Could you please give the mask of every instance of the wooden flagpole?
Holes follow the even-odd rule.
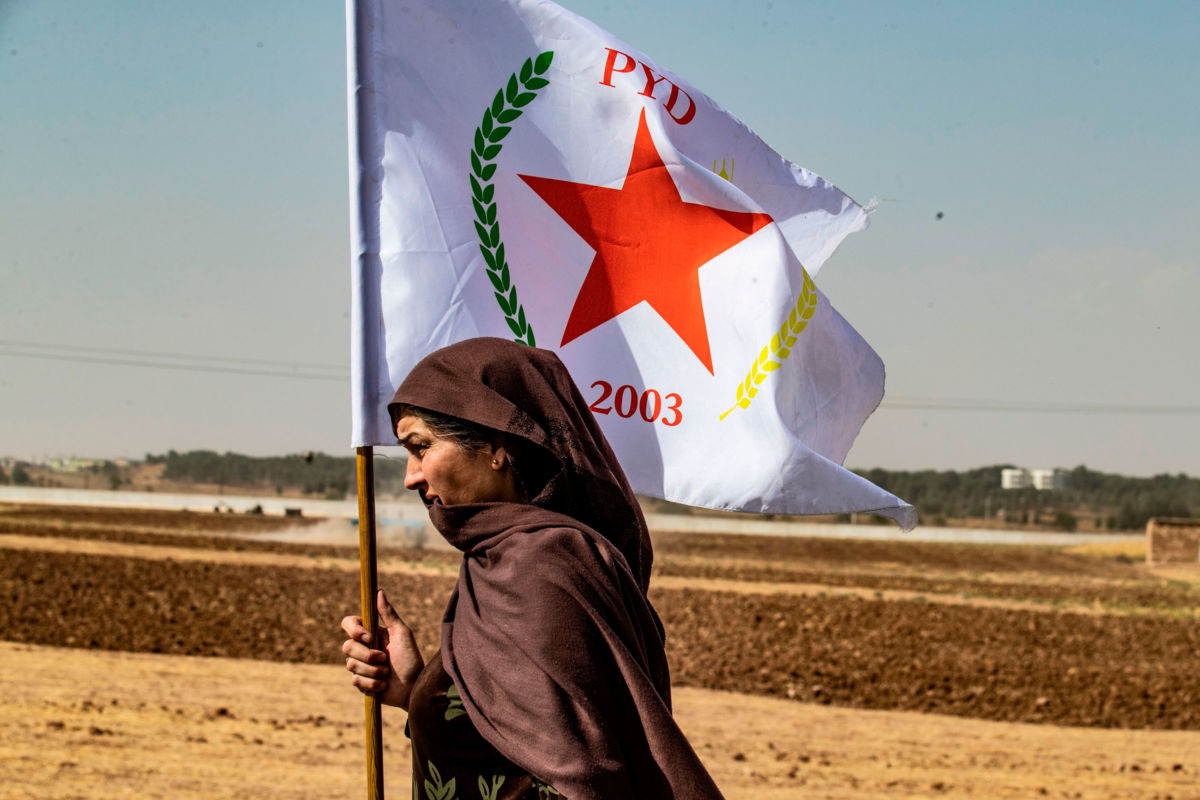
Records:
[[[372,632],[372,649],[378,645],[375,635],[378,624],[378,614],[376,605],[377,585],[376,530],[373,465],[373,449],[370,445],[356,448],[357,483],[359,522],[361,614],[366,629]],[[384,800],[381,704],[376,694],[365,694],[367,789],[367,800]]]

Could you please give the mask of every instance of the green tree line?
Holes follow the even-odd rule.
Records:
[[[1039,514],[1053,515],[1062,529],[1073,529],[1074,513],[1085,510],[1099,515],[1107,528],[1114,530],[1141,529],[1151,517],[1188,517],[1200,513],[1200,479],[1181,474],[1162,474],[1147,478],[1128,477],[1095,471],[1080,465],[1067,472],[1067,489],[1041,491],[1033,489],[1005,490],[1000,488],[1000,472],[1012,465],[997,465],[962,471],[898,471],[879,468],[855,471],[860,475],[918,507],[922,524],[931,524],[936,517],[994,518],[1002,512],[1007,520],[1031,520]]]
[[[946,470],[899,471],[876,468],[855,471],[860,475],[918,507],[922,524],[936,524],[948,518],[1002,518],[1012,522],[1047,522],[1068,531],[1076,528],[1076,516],[1084,511],[1110,530],[1142,530],[1150,517],[1200,517],[1200,479],[1183,474],[1162,474],[1147,478],[1129,477],[1096,471],[1080,465],[1067,472],[1067,489],[1042,491],[1032,489],[1010,490],[1000,489],[1000,472],[1011,465],[1002,464],[962,471]],[[172,450],[163,455],[146,454],[146,463],[164,464],[164,479],[270,491],[297,488],[309,495],[335,497],[354,494],[357,470],[353,456],[332,456],[320,453],[259,457],[202,450],[180,453]],[[374,462],[377,493],[402,494],[405,465],[403,456],[393,458],[377,453]],[[30,484],[30,475],[19,463],[6,474],[0,469],[0,483]],[[91,471],[109,475],[115,489],[119,479],[116,465],[109,462],[91,467]]]
[[[339,457],[318,453],[298,455],[255,457],[230,452],[222,453],[203,450],[180,453],[173,450],[164,455],[147,454],[146,463],[165,465],[163,479],[214,484],[231,487],[273,487],[277,490],[286,487],[298,487],[306,494],[334,497],[354,493],[356,485],[356,462],[354,456]],[[376,491],[382,493],[398,493],[403,491],[405,461],[376,456],[374,460]]]

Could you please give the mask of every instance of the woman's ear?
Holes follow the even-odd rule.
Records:
[[[491,445],[491,468],[498,471],[508,468],[511,464],[511,456],[508,450],[502,442],[493,442]]]

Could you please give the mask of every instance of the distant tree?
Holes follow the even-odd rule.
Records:
[[[0,468],[0,485],[6,485],[9,483],[9,479],[1,466]]]
[[[1120,506],[1113,522],[1113,528],[1124,530],[1143,530],[1151,517],[1191,517],[1191,508],[1171,496],[1161,496],[1148,492],[1141,492]]]
[[[1062,531],[1073,532],[1077,529],[1077,518],[1071,511],[1063,509],[1057,512],[1055,516],[1055,527]]]
[[[12,482],[16,485],[29,485],[31,481],[30,477],[23,465],[18,464],[13,467],[12,474]]]

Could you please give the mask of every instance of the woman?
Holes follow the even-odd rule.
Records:
[[[354,685],[408,711],[417,797],[502,798],[720,798],[720,793],[671,717],[669,680],[661,624],[646,597],[652,557],[646,524],[623,472],[565,367],[552,353],[499,339],[476,339],[446,347],[423,359],[403,382],[388,408],[399,439],[409,452],[406,487],[419,491],[435,527],[465,556],[443,619],[440,650],[424,661],[409,630],[380,592],[380,650],[356,616],[342,621],[349,638],[343,648]]]

